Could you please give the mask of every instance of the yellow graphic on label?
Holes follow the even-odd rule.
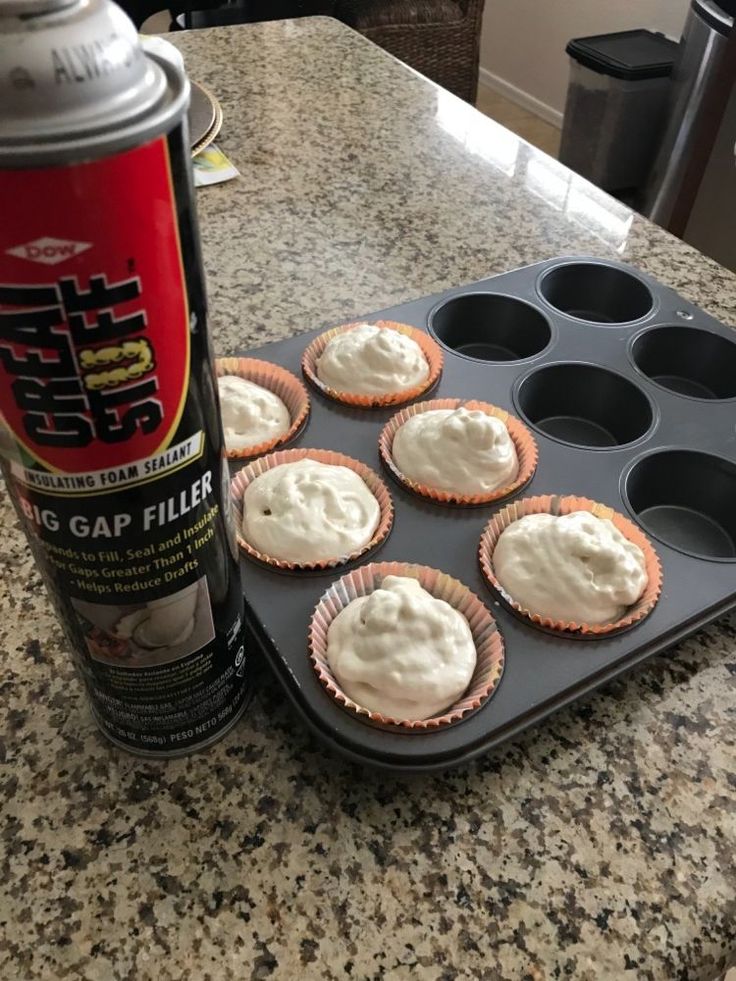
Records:
[[[121,345],[109,346],[96,350],[86,349],[79,352],[80,366],[85,373],[83,377],[85,388],[91,391],[97,391],[107,388],[113,388],[132,380],[136,380],[151,372],[155,367],[155,361],[148,341],[144,339],[123,342]],[[100,372],[91,372],[90,369],[131,360],[130,364]]]

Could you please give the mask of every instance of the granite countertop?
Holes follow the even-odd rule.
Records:
[[[3,878],[0,890],[0,976],[5,979],[349,978],[354,979],[714,979],[736,952],[736,839],[734,717],[736,710],[736,618],[726,618],[579,706],[562,712],[511,746],[447,775],[398,780],[339,761],[310,739],[265,671],[245,719],[214,748],[190,758],[164,762],[138,759],[113,748],[98,735],[34,565],[3,495],[2,586],[2,790]],[[219,143],[242,172],[240,180],[198,191],[216,351],[224,354],[557,254],[584,253],[628,259],[723,319],[734,318],[736,278],[571,174],[564,168],[327,18],[176,34],[191,73],[222,100],[225,122]]]

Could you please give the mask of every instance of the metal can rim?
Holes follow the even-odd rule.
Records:
[[[130,149],[171,131],[180,121],[186,113],[190,99],[191,87],[187,75],[173,63],[158,52],[146,51],[146,57],[153,59],[165,74],[167,85],[164,99],[152,110],[120,127],[113,126],[85,134],[76,134],[66,139],[0,145],[0,168],[36,168],[75,163],[85,159],[94,159]]]

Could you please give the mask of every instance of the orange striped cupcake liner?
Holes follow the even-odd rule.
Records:
[[[308,635],[310,658],[318,678],[327,692],[346,711],[376,725],[395,728],[405,733],[424,733],[446,727],[461,721],[477,711],[495,692],[501,679],[505,664],[504,642],[496,622],[482,601],[460,581],[441,571],[425,566],[402,562],[382,562],[365,565],[353,570],[331,585],[319,601],[312,615]],[[413,578],[434,597],[445,601],[464,616],[469,625],[477,653],[476,666],[468,688],[462,697],[441,715],[422,720],[395,719],[359,705],[343,692],[332,672],[327,657],[327,635],[332,620],[353,600],[374,592],[386,576],[401,576]]]
[[[594,639],[629,628],[640,622],[652,612],[660,596],[662,585],[662,568],[657,554],[648,538],[635,524],[607,505],[577,496],[542,495],[523,499],[509,504],[490,519],[482,534],[479,549],[480,565],[486,581],[511,609],[520,616],[547,630],[577,637]],[[640,598],[626,610],[623,616],[614,622],[603,624],[591,624],[573,621],[561,621],[535,613],[525,608],[506,592],[495,575],[492,558],[496,544],[503,531],[513,523],[526,515],[544,513],[555,515],[565,515],[576,511],[587,511],[602,519],[609,519],[622,534],[641,549],[644,555],[648,582]]]
[[[505,410],[491,404],[476,400],[467,400],[456,398],[445,398],[419,402],[397,412],[384,427],[379,438],[379,453],[384,465],[398,482],[414,493],[439,503],[468,506],[477,506],[499,501],[516,493],[530,481],[536,469],[538,457],[537,443],[529,429],[518,419]],[[398,430],[410,419],[425,412],[446,409],[454,410],[461,407],[482,412],[501,420],[507,428],[516,450],[519,466],[516,477],[505,485],[482,494],[469,495],[435,488],[413,480],[401,471],[392,455],[393,441]]]
[[[275,452],[251,462],[234,476],[231,483],[231,496],[238,545],[247,556],[257,562],[278,570],[290,572],[320,571],[346,564],[375,549],[386,539],[392,526],[394,514],[393,503],[386,484],[371,468],[359,461],[339,452],[317,449],[300,448]],[[244,497],[247,487],[261,475],[280,465],[296,462],[307,459],[330,465],[347,467],[357,473],[377,500],[380,510],[379,523],[370,541],[362,547],[346,555],[308,563],[294,563],[272,557],[260,552],[245,539],[242,532]]]
[[[299,433],[306,423],[310,409],[309,395],[305,387],[297,377],[285,368],[269,362],[252,358],[225,357],[215,359],[215,373],[218,378],[230,375],[238,376],[271,391],[283,401],[289,413],[291,424],[287,432],[269,440],[240,449],[225,450],[228,459],[250,459],[266,453],[293,440]]]
[[[302,369],[305,376],[316,389],[329,398],[347,405],[362,408],[383,408],[409,402],[432,389],[438,382],[443,366],[443,355],[439,346],[424,332],[412,326],[387,320],[379,320],[373,324],[379,328],[394,330],[409,337],[418,344],[429,366],[429,373],[427,378],[417,385],[403,390],[386,394],[359,394],[338,391],[325,384],[317,375],[317,362],[329,342],[336,336],[354,329],[359,323],[355,322],[335,327],[321,334],[310,343],[302,357]]]

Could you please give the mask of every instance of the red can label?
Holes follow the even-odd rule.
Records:
[[[175,236],[155,234],[157,218],[164,223],[174,208],[166,142],[158,141],[113,158],[55,170],[10,171],[3,174],[2,251],[0,297],[0,404],[6,427],[31,458],[53,471],[82,473],[149,457],[168,445],[178,426],[186,394],[190,357],[189,318],[179,242]],[[50,176],[55,184],[50,206],[29,210],[28,201],[47,201]],[[118,191],[129,185],[146,188],[146,194],[131,195]],[[71,226],[75,232],[74,241],[64,237]],[[78,192],[80,186],[85,190],[81,209]]]
[[[0,462],[7,484],[66,632],[100,726],[113,740],[140,751],[167,755],[206,743],[236,719],[247,697],[243,599],[228,507],[229,482],[206,328],[206,309],[186,145],[179,126],[167,136],[119,155],[63,167],[1,172],[0,191]]]

